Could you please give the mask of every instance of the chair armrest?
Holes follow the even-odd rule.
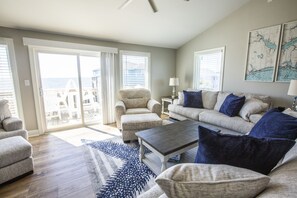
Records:
[[[13,131],[18,130],[23,128],[22,120],[19,119],[14,117],[12,117],[4,119],[2,123],[3,127],[4,130],[7,131]]]
[[[147,108],[153,113],[156,113],[159,117],[161,114],[161,104],[157,101],[153,99],[150,99],[147,104]]]
[[[116,122],[118,128],[121,128],[121,116],[125,114],[126,113],[126,109],[125,105],[123,101],[117,101],[115,106]]]

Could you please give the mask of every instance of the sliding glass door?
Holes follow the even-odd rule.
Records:
[[[40,95],[43,115],[44,119],[45,130],[48,131],[64,128],[68,128],[76,126],[81,126],[92,123],[101,123],[101,92],[100,63],[100,56],[83,56],[79,54],[72,54],[49,52],[38,52],[37,55],[38,56],[40,80]]]

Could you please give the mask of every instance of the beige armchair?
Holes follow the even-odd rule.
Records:
[[[28,133],[27,131],[23,129],[23,124],[21,119],[15,117],[11,117],[11,113],[9,109],[8,102],[7,100],[0,100],[0,139],[2,139],[15,136],[20,136],[27,140],[28,138]]]
[[[156,113],[159,117],[161,114],[161,104],[155,100],[151,98],[151,94],[149,90],[141,88],[136,88],[138,89],[128,89],[120,90],[119,93],[119,100],[121,100],[116,103],[115,109],[116,113],[116,123],[118,128],[121,129],[121,117],[122,115],[133,114]]]

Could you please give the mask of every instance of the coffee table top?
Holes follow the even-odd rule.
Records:
[[[174,122],[176,123],[166,125],[145,130],[136,133],[136,135],[144,141],[155,149],[164,156],[174,152],[190,145],[198,142],[198,125],[204,125],[200,122],[189,120],[183,120],[185,121]]]

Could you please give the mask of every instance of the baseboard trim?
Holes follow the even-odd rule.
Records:
[[[38,130],[32,130],[28,131],[29,138],[30,137],[39,136],[40,135]]]

